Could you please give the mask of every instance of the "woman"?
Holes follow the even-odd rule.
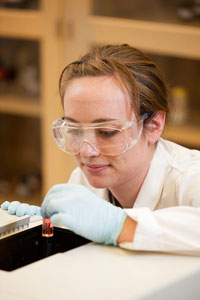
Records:
[[[200,152],[188,149],[160,138],[163,130],[168,107],[168,91],[164,78],[155,63],[143,53],[136,49],[126,45],[108,45],[94,50],[66,67],[61,74],[60,83],[60,92],[65,116],[53,122],[52,128],[57,145],[64,151],[73,154],[79,167],[73,171],[68,184],[56,185],[49,190],[42,206],[42,216],[51,218],[54,224],[67,226],[73,231],[95,242],[119,246],[128,249],[200,254]]]

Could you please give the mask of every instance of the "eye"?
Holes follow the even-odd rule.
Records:
[[[75,128],[71,127],[73,128],[67,127],[66,130],[66,134],[75,135],[73,136],[77,135],[75,136],[80,135],[82,134],[82,130],[78,128]]]
[[[117,130],[100,130],[98,131],[98,135],[99,135],[106,138],[112,137],[118,134],[120,132]]]

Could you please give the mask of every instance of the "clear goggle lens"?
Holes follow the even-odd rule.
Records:
[[[116,122],[110,122],[86,124],[72,123],[66,122],[63,117],[53,122],[52,126],[52,130],[55,141],[58,147],[63,151],[74,155],[79,154],[82,148],[84,142],[89,144],[97,151],[101,153],[106,155],[115,156],[125,152],[129,149],[136,145],[141,135],[143,127],[143,122],[144,118],[143,115],[138,125],[135,121],[129,121],[124,123]]]

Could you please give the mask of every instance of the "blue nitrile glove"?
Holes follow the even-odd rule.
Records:
[[[41,215],[41,208],[37,206],[33,205],[31,205],[24,203],[20,203],[19,201],[15,201],[9,202],[10,201],[5,201],[2,205],[1,203],[1,208],[5,210],[8,210],[8,213],[12,215],[15,215],[19,217],[26,215],[31,215],[29,216],[37,215]]]
[[[51,217],[51,220],[54,225],[67,227],[75,233],[95,242],[113,245],[117,245],[117,239],[122,229],[127,216],[123,209],[114,206],[108,202],[98,197],[85,187],[77,184],[59,184],[54,186],[48,191],[41,208],[41,213],[44,218]]]

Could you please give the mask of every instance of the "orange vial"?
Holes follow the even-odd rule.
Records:
[[[43,218],[42,232],[42,236],[45,237],[52,237],[53,235],[53,226],[51,222],[51,219],[49,218]]]

